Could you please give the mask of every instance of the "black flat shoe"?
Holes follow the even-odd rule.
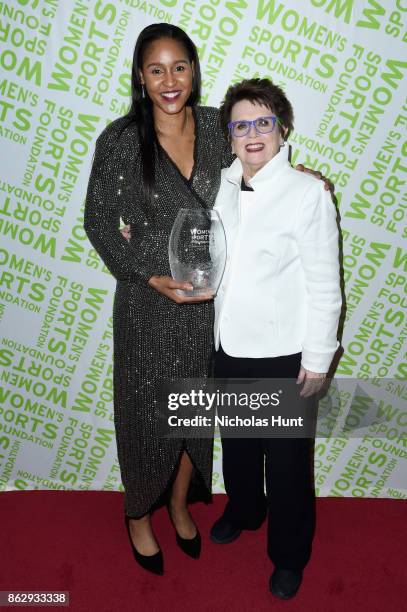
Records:
[[[276,568],[270,578],[269,587],[272,594],[281,599],[289,599],[295,596],[302,582],[302,570]]]
[[[197,532],[194,538],[190,539],[182,538],[176,531],[176,541],[181,550],[190,557],[194,559],[198,559],[200,555],[201,549],[201,537],[199,532],[197,528]]]
[[[125,516],[125,523],[127,530],[133,554],[136,561],[142,568],[148,571],[157,575],[163,575],[164,572],[162,551],[160,550],[153,555],[144,555],[138,552],[134,545],[132,541],[131,536],[129,525],[129,517]]]
[[[214,523],[210,532],[210,539],[214,542],[218,544],[227,544],[232,542],[236,540],[240,535],[242,531],[241,529],[235,527],[230,523],[222,517]]]

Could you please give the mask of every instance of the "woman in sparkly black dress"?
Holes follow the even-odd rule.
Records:
[[[194,45],[183,31],[166,23],[146,27],[140,35],[135,48],[132,77],[132,107],[129,115],[113,121],[98,138],[88,189],[85,210],[85,227],[88,237],[117,282],[114,304],[114,416],[118,456],[125,493],[127,524],[137,560],[148,569],[162,574],[162,556],[150,525],[150,511],[163,501],[167,501],[179,545],[191,556],[199,556],[200,537],[187,508],[187,500],[209,500],[211,493],[212,455],[213,439],[169,439],[158,436],[155,404],[157,385],[164,379],[204,377],[208,375],[213,342],[213,301],[181,297],[174,290],[185,286],[171,280],[168,258],[168,240],[174,221],[180,208],[212,208],[219,188],[221,168],[230,165],[232,159],[229,147],[220,129],[217,108],[196,106],[200,93],[200,77],[199,62]],[[129,242],[119,232],[120,216],[131,226],[131,238]]]

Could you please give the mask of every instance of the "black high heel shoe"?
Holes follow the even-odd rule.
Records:
[[[176,530],[174,522],[172,518],[170,508],[167,504],[167,509],[172,523],[174,527],[176,534],[176,540],[177,544],[183,552],[193,559],[197,559],[200,557],[201,549],[201,538],[200,533],[197,527],[196,528],[197,532],[194,538],[182,538]]]
[[[127,530],[130,543],[134,557],[137,563],[144,569],[157,575],[163,575],[164,572],[162,551],[160,550],[153,555],[144,555],[138,552],[134,545],[132,541],[131,536],[129,525],[129,518],[126,514],[125,519],[125,523]]]
[[[197,532],[194,538],[190,539],[182,538],[176,531],[176,541],[181,550],[190,557],[197,560],[200,556],[201,548],[201,537],[199,532],[197,528]]]

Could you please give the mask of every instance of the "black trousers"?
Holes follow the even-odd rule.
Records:
[[[315,497],[313,472],[314,438],[266,438],[262,439],[244,438],[222,438],[223,470],[225,488],[229,499],[223,517],[235,526],[244,529],[258,529],[264,521],[268,511],[268,555],[276,567],[303,569],[310,559],[315,526]],[[228,356],[221,347],[215,355],[214,374],[216,378],[297,378],[301,362],[301,353],[273,358],[237,358]],[[264,475],[266,483],[266,496],[264,492]]]

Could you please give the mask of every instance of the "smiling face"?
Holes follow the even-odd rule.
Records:
[[[250,130],[246,136],[237,137],[232,135],[232,145],[235,153],[242,163],[244,176],[245,180],[249,180],[269,161],[279,152],[279,148],[284,141],[280,133],[277,122],[272,132],[261,134],[258,133],[253,125],[250,126]],[[246,100],[241,100],[232,106],[231,115],[231,122],[246,120],[254,120],[260,117],[268,117],[275,114],[267,106]]]
[[[176,114],[182,111],[185,106],[192,91],[193,71],[193,65],[190,61],[185,47],[179,42],[170,38],[161,38],[150,43],[144,53],[142,68],[140,72],[141,80],[154,106],[155,113]]]

